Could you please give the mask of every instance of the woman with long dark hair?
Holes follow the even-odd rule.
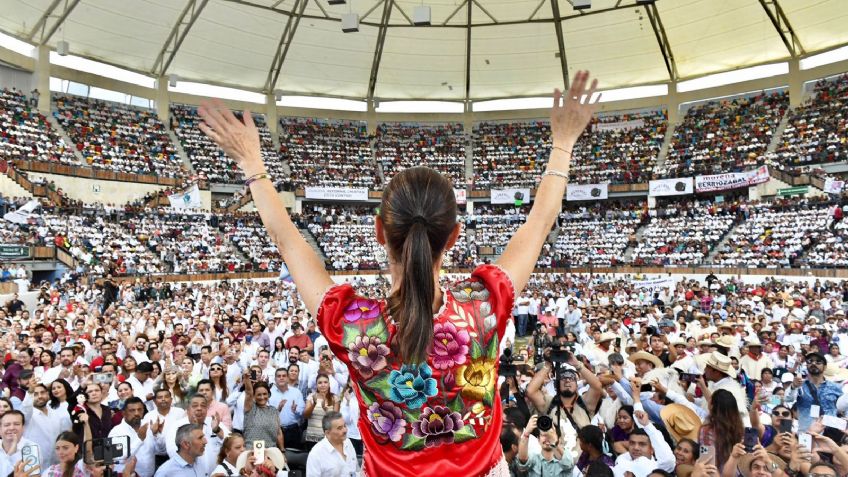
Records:
[[[723,389],[718,389],[712,394],[709,406],[709,418],[699,431],[699,441],[701,445],[712,446],[715,451],[715,465],[717,469],[721,470],[727,462],[736,444],[742,442],[744,433],[744,424],[738,410],[736,399],[732,393]],[[723,470],[721,475],[726,475]]]
[[[64,379],[61,378],[54,381],[50,384],[49,391],[50,400],[49,403],[50,407],[54,409],[63,409],[68,412],[76,405],[76,394],[68,382]]]
[[[77,434],[69,431],[64,431],[57,437],[55,445],[56,457],[59,462],[46,469],[42,476],[49,477],[87,477],[91,475],[89,471],[86,467],[80,453],[81,439]]]
[[[291,220],[262,161],[259,136],[251,114],[246,111],[240,120],[219,102],[205,104],[198,110],[203,120],[199,127],[240,165],[263,222],[277,246],[306,305],[337,358],[347,365],[364,410],[359,420],[366,451],[364,469],[369,476],[478,475],[503,475],[509,472],[499,441],[502,420],[501,403],[496,392],[499,346],[512,311],[515,294],[521,292],[530,277],[544,243],[561,210],[574,146],[596,109],[595,80],[589,85],[589,73],[580,71],[565,95],[555,90],[551,115],[551,154],[544,171],[540,170],[540,181],[527,220],[519,226],[496,264],[479,266],[471,274],[443,289],[438,285],[444,254],[453,247],[461,231],[457,218],[457,204],[452,182],[432,169],[417,166],[400,172],[385,186],[375,224],[375,240],[386,249],[392,286],[388,295],[377,300],[356,292],[351,284],[335,285],[321,260]]]

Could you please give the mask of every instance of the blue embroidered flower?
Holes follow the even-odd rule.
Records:
[[[426,363],[422,363],[418,367],[405,365],[399,370],[392,370],[388,378],[390,387],[389,394],[390,399],[398,403],[404,403],[411,409],[417,409],[421,408],[428,398],[437,395],[437,381],[432,376],[432,370]]]

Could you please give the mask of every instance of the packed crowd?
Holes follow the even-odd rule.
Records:
[[[843,413],[848,411],[848,358],[848,321],[845,317],[848,284],[817,280],[789,282],[707,276],[704,281],[669,276],[650,281],[634,276],[537,274],[515,298],[513,316],[501,345],[512,357],[493,361],[504,421],[500,442],[512,476],[621,476],[648,477],[740,475],[757,477],[803,475],[835,477],[848,473]],[[347,369],[327,348],[327,341],[306,312],[293,286],[284,281],[200,283],[118,282],[107,279],[91,286],[69,280],[42,285],[35,304],[28,306],[15,295],[0,313],[4,359],[0,405],[0,474],[7,475],[37,445],[45,475],[102,475],[91,458],[104,441],[127,442],[129,451],[117,456],[115,470],[140,476],[229,475],[271,476],[284,467],[311,475],[357,475],[363,448],[358,421],[362,408],[351,388]],[[392,435],[394,414],[367,409],[370,431]],[[363,296],[386,296],[388,283],[352,278],[352,284]],[[246,458],[256,441],[263,442],[268,459],[261,465]],[[332,448],[344,448],[346,460]]]
[[[537,186],[540,172],[545,168],[550,152],[551,143],[549,122],[545,121],[531,121],[527,122],[499,122],[475,124],[473,132],[473,167],[474,173],[473,188],[479,190],[516,187],[521,188],[532,188]]]
[[[53,99],[56,108],[54,116],[73,142],[87,164],[94,167],[122,173],[147,174],[165,177],[182,177],[186,171],[176,148],[171,141],[165,126],[158,118],[155,111],[104,101],[69,95],[54,94]]]
[[[633,243],[636,230],[643,222],[643,213],[638,204],[636,206],[622,207],[618,209],[596,210],[583,209],[575,211],[565,211],[560,214],[559,225],[555,229],[557,236],[551,255],[549,266],[557,267],[580,266],[608,266],[626,263],[624,254],[627,247]]]
[[[365,188],[371,190],[379,190],[380,180],[373,159],[365,122],[356,121],[350,122],[337,122],[314,119],[282,118],[280,122],[280,158],[288,163],[294,173],[291,181],[295,187],[316,186]]]
[[[80,165],[73,153],[72,146],[66,143],[52,127],[48,120],[35,109],[21,90],[2,88],[0,92],[0,158],[8,161],[19,160],[28,160],[60,163],[70,165]]]
[[[314,237],[326,258],[327,268],[333,270],[378,270],[386,267],[387,259],[383,247],[379,245],[374,237],[374,219],[377,212],[364,208],[356,208],[340,206],[314,206],[304,211],[303,217],[296,218],[301,230],[307,230]]]
[[[376,159],[381,163],[386,180],[390,180],[397,172],[410,167],[425,166],[435,169],[451,180],[456,188],[465,188],[467,184],[465,177],[466,151],[467,138],[461,124],[457,123],[433,124],[433,125],[413,123],[382,123],[377,126],[375,142]]]
[[[789,122],[784,131],[774,155],[769,158],[772,164],[782,169],[792,169],[800,167],[844,161],[848,160],[848,117],[845,112],[848,101],[848,74],[817,81],[810,98],[806,104],[790,112]]]
[[[681,123],[676,126],[663,169],[656,171],[658,177],[680,177],[704,174],[716,174],[742,171],[764,164],[766,150],[771,142],[775,130],[788,107],[789,99],[787,90],[763,92],[753,95],[720,100],[709,101],[689,107]]]
[[[238,213],[223,216],[220,220],[219,224],[225,235],[249,261],[244,264],[244,271],[264,271],[273,272],[282,270],[283,261],[277,247],[270,239],[257,213],[244,214]]]

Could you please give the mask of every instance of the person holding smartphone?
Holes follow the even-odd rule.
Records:
[[[805,354],[805,361],[808,375],[804,380],[798,372],[786,393],[786,402],[795,402],[798,411],[799,431],[806,431],[815,419],[823,415],[836,416],[838,411],[844,412],[848,410],[848,400],[843,399],[839,404],[839,410],[837,405],[843,395],[842,386],[834,382],[826,380],[824,374],[827,365],[827,361],[823,354],[817,351]]]

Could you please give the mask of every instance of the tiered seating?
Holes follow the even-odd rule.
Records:
[[[75,157],[72,150],[52,127],[46,118],[29,105],[26,96],[18,90],[5,88],[0,91],[0,158],[10,161],[15,160],[26,160],[50,162],[55,162],[70,165],[79,165],[79,161]]]
[[[534,121],[530,122],[513,122],[481,123],[474,125],[473,142],[474,189],[481,190],[517,187],[521,188],[536,187],[549,157],[551,144],[549,123],[545,121]]]
[[[552,254],[551,265],[555,267],[570,266],[604,266],[624,264],[624,254],[629,242],[633,238],[641,220],[639,211],[622,210],[620,211],[610,211],[604,214],[585,212],[575,213],[564,212],[560,214],[560,224],[557,238]]]
[[[818,238],[816,244],[799,260],[795,264],[800,266],[820,268],[830,268],[837,267],[841,268],[848,267],[848,222],[842,220],[829,228],[821,230],[821,234]]]
[[[180,141],[196,172],[211,183],[238,183],[244,180],[243,176],[235,162],[230,158],[210,139],[197,127],[201,121],[196,108],[192,106],[172,104],[170,109],[171,113],[171,126]],[[260,133],[261,151],[266,168],[273,178],[278,189],[288,183],[289,178],[283,163],[274,149],[272,137],[262,116],[254,115],[254,121]]]
[[[816,83],[813,94],[807,104],[791,112],[789,121],[774,155],[769,158],[772,163],[782,169],[789,169],[811,165],[847,161],[848,157],[848,97],[848,74],[837,77],[821,80]]]
[[[210,225],[208,214],[160,214],[156,213],[133,218],[124,223],[138,238],[146,238],[148,247],[156,253],[163,262],[170,264],[175,273],[217,273],[242,271],[243,263],[235,257],[229,243],[220,231]]]
[[[175,147],[171,142],[164,125],[156,116],[154,111],[103,101],[68,95],[53,95],[57,110],[53,114],[81,153],[87,164],[94,167],[122,173],[147,174],[165,177],[180,177],[185,175],[185,169]]]
[[[574,148],[569,183],[637,183],[649,181],[665,137],[668,123],[666,110],[647,110],[638,112],[606,114],[595,117],[587,130],[580,137]]]
[[[221,229],[232,243],[248,258],[253,262],[245,265],[243,269],[247,270],[251,269],[259,271],[279,271],[283,262],[282,258],[277,247],[271,240],[258,215],[254,213],[250,214],[228,215],[223,217],[219,224]]]
[[[372,270],[379,269],[387,260],[384,248],[379,245],[374,237],[374,211],[363,208],[344,207],[340,206],[328,207],[316,206],[305,212],[308,230],[315,238],[327,258],[329,268],[336,270]]]
[[[395,174],[404,169],[416,166],[427,166],[437,170],[453,181],[455,188],[466,188],[465,170],[466,154],[466,138],[461,124],[451,123],[433,125],[400,123],[384,123],[378,125],[375,145],[377,160],[381,162],[386,180],[390,180]]]
[[[501,253],[518,227],[525,222],[529,207],[505,207],[476,205],[473,213],[465,216],[466,226],[469,239],[469,246],[476,246],[479,255],[482,247],[492,247],[496,256]]]
[[[761,267],[776,268],[780,266],[787,267],[793,264],[795,259],[816,240],[829,223],[830,217],[828,209],[824,207],[809,207],[800,202],[789,210],[764,207],[756,207],[752,209],[752,215],[735,229],[732,235],[713,260],[714,264],[727,267]]]
[[[292,172],[292,180],[295,187],[316,186],[367,188],[375,191],[380,188],[380,181],[373,160],[365,123],[360,121],[344,122],[326,121],[314,119],[284,118],[280,120],[280,159],[288,162]]]
[[[663,177],[679,177],[700,174],[714,174],[743,171],[762,164],[765,160],[763,156],[771,140],[774,130],[788,107],[788,93],[783,91],[761,93],[751,96],[707,102],[691,107],[675,130],[663,170],[657,171],[657,175]]]
[[[635,265],[693,265],[700,264],[712,249],[733,226],[734,216],[726,214],[712,214],[709,209],[696,207],[691,210],[666,209],[666,217],[652,219],[649,225],[642,233],[641,239],[633,254],[633,260]]]

